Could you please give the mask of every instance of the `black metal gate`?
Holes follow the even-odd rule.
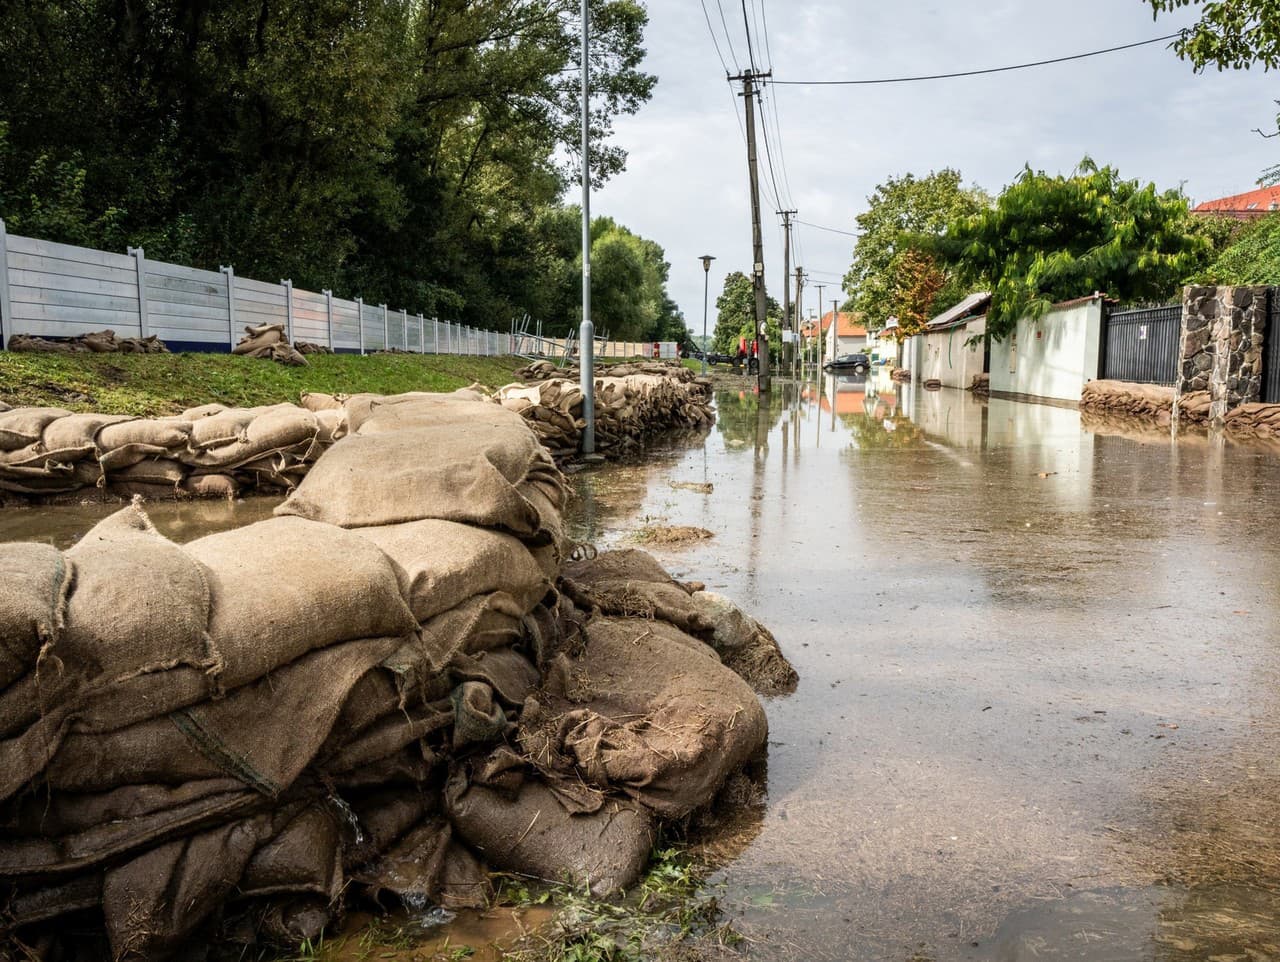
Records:
[[[1272,287],[1268,292],[1268,311],[1263,353],[1263,381],[1261,389],[1261,400],[1270,403],[1280,403],[1280,288]]]
[[[1103,327],[1103,356],[1099,377],[1117,380],[1174,386],[1177,380],[1182,311],[1181,304],[1159,307],[1112,311],[1105,316]]]

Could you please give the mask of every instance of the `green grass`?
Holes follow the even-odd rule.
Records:
[[[492,388],[515,381],[513,372],[526,362],[515,357],[422,356],[408,355],[312,355],[308,367],[288,367],[266,360],[222,354],[129,355],[115,354],[32,354],[0,352],[0,400],[10,405],[58,406],[71,410],[151,416],[176,413],[190,406],[216,402],[235,407],[298,401],[301,392],[394,394],[409,391],[445,392],[477,382]]]

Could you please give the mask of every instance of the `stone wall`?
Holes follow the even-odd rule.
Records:
[[[1209,422],[1221,427],[1228,411],[1242,404],[1259,401],[1263,377],[1263,347],[1266,335],[1269,288],[1264,286],[1191,286],[1185,289],[1181,335],[1182,353],[1177,396],[1206,391],[1210,397]],[[1174,417],[1178,417],[1178,406],[1175,402]]]

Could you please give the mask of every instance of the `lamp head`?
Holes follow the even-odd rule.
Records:
[[[704,271],[709,273],[711,262],[716,258],[712,255],[701,255],[700,259],[703,263]]]

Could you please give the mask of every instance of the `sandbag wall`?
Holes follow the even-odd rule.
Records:
[[[767,721],[747,675],[764,691],[789,691],[796,679],[768,632],[724,599],[676,580],[641,552],[618,552],[564,565],[562,477],[525,422],[512,411],[465,394],[352,399],[347,405],[350,433],[330,447],[271,520],[178,546],[155,531],[138,502],[107,518],[65,553],[43,544],[0,543],[0,951],[59,959],[218,957],[317,937],[351,905],[473,905],[485,902],[489,867],[586,884],[600,895],[633,884],[661,825],[709,804],[726,778],[764,746]]]
[[[713,424],[710,383],[692,376],[688,370],[654,366],[662,373],[634,373],[595,379],[595,440],[600,453],[617,453],[639,444],[646,437],[679,429],[700,429]],[[502,406],[525,417],[538,437],[559,458],[570,457],[578,452],[584,427],[582,390],[577,380],[554,378],[527,387],[516,383],[499,389],[497,399]],[[677,370],[685,376],[672,375]]]
[[[1160,425],[1168,425],[1171,419],[1176,389],[1168,386],[1100,379],[1085,384],[1079,404],[1081,410],[1154,421]],[[1210,399],[1208,392],[1184,393],[1179,402],[1179,416],[1181,421],[1191,424],[1203,424],[1208,422]]]
[[[338,407],[315,411],[289,404],[250,408],[230,408],[210,403],[171,417],[147,419],[121,415],[75,413],[59,408],[0,408],[0,495],[45,498],[97,487],[124,499],[137,494],[153,499],[193,496],[232,497],[245,490],[286,490],[295,486],[322,451],[347,432],[346,413]]]

